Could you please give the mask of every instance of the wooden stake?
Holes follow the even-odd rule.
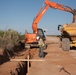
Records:
[[[29,54],[27,59],[11,59],[9,60],[14,62],[23,61],[27,61],[28,62],[27,66],[28,70],[29,73],[29,65],[30,61],[44,61],[46,60],[38,59],[30,59],[29,56]]]

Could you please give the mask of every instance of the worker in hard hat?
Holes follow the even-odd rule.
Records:
[[[38,38],[39,52],[39,55],[38,55],[41,59],[41,57],[44,58],[44,52],[43,52],[45,44],[44,43],[41,37]]]

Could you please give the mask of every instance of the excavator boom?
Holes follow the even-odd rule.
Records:
[[[32,26],[32,30],[33,28],[34,33],[38,33],[37,30],[38,32],[37,28],[37,25],[40,20],[44,14],[47,10],[49,6],[50,5],[47,5],[43,8],[41,8],[34,20]]]
[[[41,7],[33,22],[32,24],[32,28],[34,32],[34,33],[38,33],[37,28],[38,23],[42,17],[49,7],[56,9],[58,9],[64,11],[69,12],[73,14],[73,16],[76,15],[76,10],[73,10],[71,7],[63,5],[64,4],[59,4],[55,2],[52,2],[48,0],[45,0],[44,4],[47,5],[43,8]],[[73,19],[74,20],[75,20],[74,16]],[[74,22],[74,21],[73,20],[73,22]]]

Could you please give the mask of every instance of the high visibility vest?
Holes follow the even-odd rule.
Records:
[[[43,45],[40,45],[40,47],[44,47],[45,44],[41,44]]]

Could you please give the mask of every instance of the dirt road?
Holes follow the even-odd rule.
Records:
[[[35,54],[33,59],[41,59],[46,61],[37,61],[31,62],[31,66],[28,73],[26,74],[29,75],[76,75],[76,50],[72,49],[68,52],[67,50],[66,52],[64,51],[60,48],[59,47],[59,38],[57,37],[47,37],[47,42],[48,46],[46,50],[44,51],[45,53],[45,58],[38,58],[38,52]]]

